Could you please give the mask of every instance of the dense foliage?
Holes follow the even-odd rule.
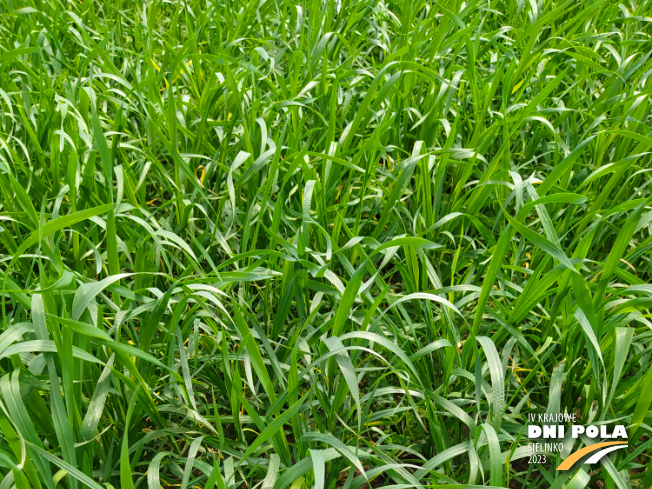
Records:
[[[0,0],[0,489],[66,487],[323,489],[371,487],[651,488],[652,227],[651,0],[489,1],[355,0],[149,0]],[[527,414],[574,413],[582,424],[627,425],[630,445],[595,464],[557,473],[559,461],[593,439],[567,440],[562,453],[545,452],[546,463],[528,463]]]

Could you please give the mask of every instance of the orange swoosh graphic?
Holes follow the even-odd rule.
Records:
[[[585,447],[572,454],[559,465],[556,470],[567,470],[571,468],[577,461],[586,455],[590,453],[605,447],[616,445],[627,445],[627,442],[619,441],[621,442],[606,442],[598,443],[591,445]]]

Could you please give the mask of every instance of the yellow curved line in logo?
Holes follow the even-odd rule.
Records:
[[[576,462],[585,456],[591,453],[601,449],[609,446],[620,445],[627,445],[627,442],[619,441],[621,442],[606,442],[598,443],[591,445],[585,447],[577,451],[572,454],[567,458],[558,466],[556,470],[567,470],[571,468]]]

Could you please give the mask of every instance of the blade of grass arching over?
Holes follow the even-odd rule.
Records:
[[[612,384],[605,405],[607,406],[611,405],[617,387],[621,377],[622,372],[632,340],[634,331],[632,328],[615,328],[615,349],[613,354],[614,360]],[[602,420],[606,415],[606,409],[601,415]]]
[[[77,459],[76,452],[74,448],[75,439],[70,422],[70,418],[67,414],[66,407],[59,386],[59,378],[54,361],[55,357],[55,353],[59,355],[63,354],[60,342],[55,341],[55,347],[51,352],[45,354],[45,362],[48,372],[50,380],[50,384],[55,387],[50,390],[50,400],[52,408],[52,420],[55,430],[57,438],[59,441],[64,462],[71,464],[74,468],[77,463]],[[31,306],[36,335],[41,341],[46,342],[49,336],[45,311],[43,296],[39,295],[33,295]],[[77,481],[74,479],[70,481],[72,487],[77,487]]]
[[[489,450],[490,460],[490,484],[499,487],[503,485],[503,476],[501,456],[500,446],[497,434],[493,426],[485,423],[482,427],[488,441],[487,445]]]
[[[505,407],[504,380],[504,374],[495,345],[490,338],[479,336],[476,339],[482,346],[488,361],[492,384],[493,389],[492,394],[493,413],[492,420],[494,426],[500,428],[502,418],[502,414]]]
[[[59,467],[71,476],[73,480],[78,481],[86,487],[93,489],[99,489],[103,487],[91,479],[75,467],[56,457],[45,450],[37,446],[33,446],[34,450],[55,465]]]
[[[361,421],[360,416],[361,410],[359,397],[358,382],[354,367],[348,354],[344,349],[344,346],[338,337],[325,338],[324,342],[331,352],[337,352],[334,356],[343,377],[349,389],[357,410],[356,416],[358,417],[358,429],[362,428],[360,425]]]
[[[108,204],[81,211],[68,215],[59,217],[44,224],[41,228],[30,235],[20,246],[16,251],[12,262],[21,256],[28,249],[49,236],[56,232],[80,222],[104,213],[111,209],[111,205]]]

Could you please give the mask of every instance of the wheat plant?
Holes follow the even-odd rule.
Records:
[[[652,128],[652,2],[648,0],[454,0],[441,2],[417,0],[0,0],[0,489],[53,488],[357,489],[362,488],[652,488],[652,284]],[[574,414],[582,424],[626,426],[630,445],[595,464],[556,472],[559,461],[591,440],[566,440],[562,452],[539,450],[532,464],[527,435],[528,414]]]

